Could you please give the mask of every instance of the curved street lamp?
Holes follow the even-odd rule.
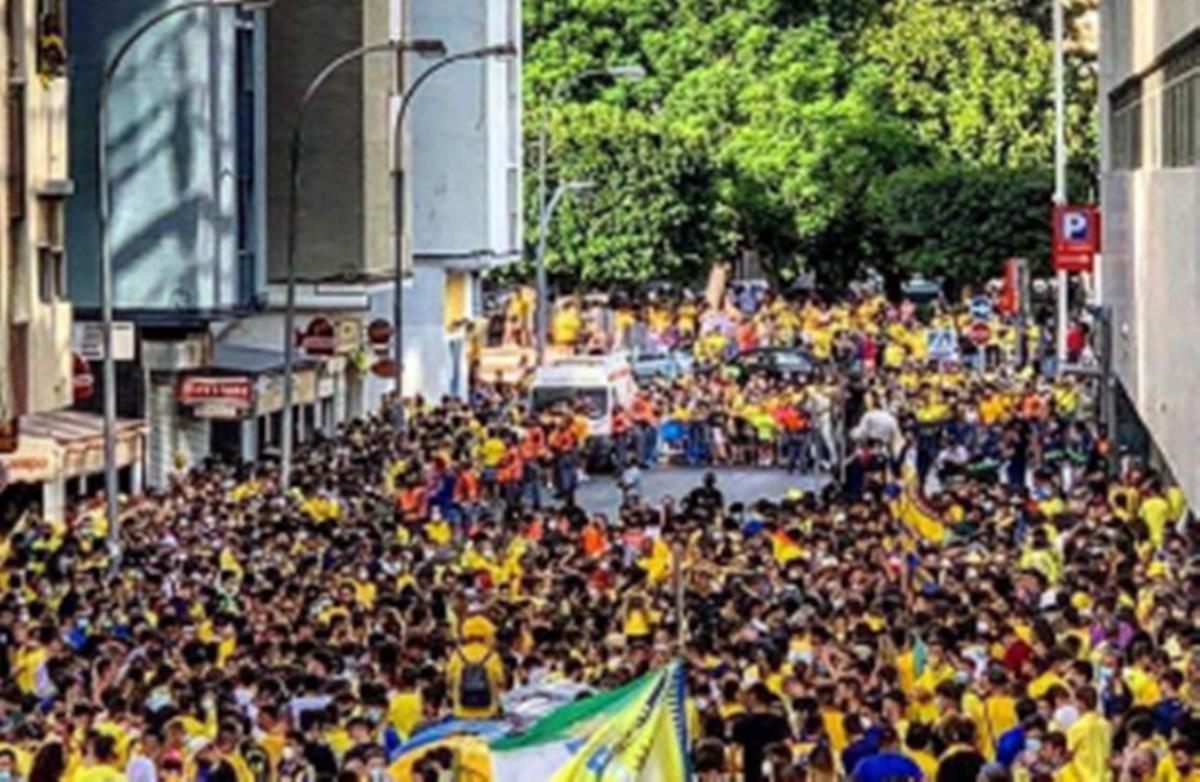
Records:
[[[409,244],[405,239],[407,221],[405,199],[405,162],[404,122],[411,103],[417,92],[436,74],[445,68],[458,62],[496,57],[514,57],[519,52],[512,42],[457,53],[443,58],[421,73],[405,91],[393,127],[393,169],[392,173],[396,263],[394,279],[393,325],[394,337],[394,377],[393,422],[397,431],[402,431],[405,424],[403,397],[403,308],[402,304],[403,282]]]
[[[164,21],[177,15],[194,10],[230,7],[246,10],[264,10],[274,4],[274,0],[187,0],[179,4],[165,8],[146,19],[123,40],[103,71],[98,95],[96,164],[98,195],[98,227],[100,250],[100,298],[104,352],[103,367],[103,440],[106,511],[108,522],[108,544],[115,565],[120,557],[118,492],[119,486],[116,462],[116,392],[115,359],[113,353],[113,265],[109,226],[111,217],[111,207],[108,176],[108,104],[114,77],[127,54],[144,35]]]
[[[636,64],[623,64],[606,67],[585,69],[557,83],[543,109],[538,140],[538,206],[539,232],[543,232],[543,227],[549,224],[547,213],[547,178],[548,132],[551,107],[579,83],[594,78],[603,78],[641,80],[647,75],[643,66]],[[547,337],[548,297],[546,271],[543,261],[543,243],[539,236],[539,250],[536,263],[536,296],[535,309],[536,361],[539,366],[543,362]]]
[[[443,41],[430,39],[419,39],[411,41],[391,40],[355,48],[336,57],[317,73],[305,89],[292,129],[289,164],[289,188],[287,212],[285,264],[286,292],[284,329],[284,367],[281,452],[281,486],[285,492],[290,486],[293,458],[293,416],[295,345],[294,332],[296,287],[296,266],[295,261],[298,236],[298,206],[303,150],[304,122],[311,104],[323,85],[344,66],[360,61],[373,54],[415,52],[425,56],[444,57],[446,50]]]
[[[570,193],[577,193],[581,194],[594,189],[596,183],[589,181],[580,181],[576,180],[559,184],[542,213],[539,221],[536,263],[539,274],[539,281],[544,287],[545,281],[545,256],[547,248],[549,227],[556,209],[563,198]],[[544,355],[544,342],[539,343],[538,362],[540,366]],[[542,315],[548,314],[549,308],[547,300],[546,305],[546,312]],[[539,299],[539,306],[543,299]]]

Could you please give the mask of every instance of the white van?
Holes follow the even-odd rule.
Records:
[[[572,356],[559,359],[536,369],[530,389],[530,409],[535,413],[563,402],[582,403],[589,422],[589,437],[584,449],[590,465],[606,465],[612,462],[612,412],[619,405],[627,410],[638,390],[628,355],[623,352],[598,356]]]

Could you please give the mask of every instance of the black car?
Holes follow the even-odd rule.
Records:
[[[813,374],[817,366],[817,361],[809,354],[799,349],[778,347],[779,348],[758,348],[739,355],[732,362],[744,376],[763,374],[773,377],[804,380]]]

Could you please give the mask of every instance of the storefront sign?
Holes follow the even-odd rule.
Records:
[[[1089,272],[1093,270],[1095,254],[1100,251],[1100,213],[1096,207],[1088,205],[1058,205],[1054,207],[1053,220],[1053,264],[1056,271],[1075,272]]]
[[[74,400],[77,402],[89,399],[94,392],[95,380],[88,363],[81,355],[76,352],[73,356],[73,390]]]
[[[249,411],[248,406],[221,401],[202,401],[193,406],[193,414],[196,418],[223,420],[237,420],[246,416]]]
[[[257,380],[257,402],[255,406],[255,415],[262,415],[283,410],[283,377],[279,375],[262,375]],[[293,387],[293,405],[304,405],[313,404],[317,397],[317,386],[316,373],[310,369],[295,372]]]
[[[390,322],[384,319],[377,319],[372,321],[368,328],[368,337],[372,345],[386,344],[390,341],[392,334],[392,328]]]
[[[395,374],[395,369],[396,365],[394,360],[389,358],[385,358],[377,361],[371,366],[371,372],[377,377],[384,379],[393,379]]]
[[[218,377],[191,376],[181,380],[178,392],[178,401],[183,404],[190,405],[207,402],[219,402],[235,406],[248,407],[252,404],[253,394],[253,384],[248,376]]]
[[[382,319],[375,319],[368,327],[367,333],[369,342],[372,350],[379,355],[386,355],[390,349],[390,345],[393,334],[393,330],[389,321]]]
[[[346,355],[358,349],[362,341],[362,324],[360,320],[354,319],[340,319],[336,323],[335,351],[337,355]]]
[[[337,347],[337,336],[335,328],[329,320],[323,317],[316,317],[310,321],[305,331],[297,333],[297,344],[308,354],[314,356],[327,356],[334,355]]]
[[[52,440],[27,436],[21,440],[21,448],[13,454],[0,455],[0,465],[3,469],[8,485],[20,483],[35,484],[58,479],[57,457],[58,447]]]
[[[91,362],[103,361],[105,357],[105,349],[103,324],[94,322],[79,322],[74,324],[72,332],[73,349],[85,360]],[[135,355],[135,325],[131,322],[114,322],[112,336],[114,351],[114,361],[132,361]]]

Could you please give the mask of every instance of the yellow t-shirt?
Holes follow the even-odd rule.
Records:
[[[564,309],[556,313],[552,320],[552,338],[555,343],[561,345],[568,345],[577,341],[582,325],[582,320],[578,312],[572,309]]]
[[[422,720],[423,707],[421,693],[417,690],[409,690],[394,693],[389,700],[387,716],[390,723],[400,735],[406,737],[410,735],[413,729]]]
[[[72,782],[125,782],[126,778],[125,774],[106,764],[97,764],[99,765],[86,766],[79,769],[74,773]]]
[[[1111,751],[1112,729],[1110,723],[1100,715],[1094,712],[1088,712],[1075,721],[1067,731],[1068,748],[1072,754],[1071,765],[1075,767],[1083,780],[1102,780],[1106,778]]]
[[[1138,513],[1139,518],[1145,523],[1148,529],[1151,541],[1156,548],[1160,547],[1164,541],[1166,527],[1171,517],[1171,509],[1167,500],[1159,496],[1149,496],[1141,503]]]
[[[489,468],[496,467],[502,459],[506,451],[506,447],[503,441],[498,438],[491,437],[484,441],[481,447],[481,459],[484,466]]]

